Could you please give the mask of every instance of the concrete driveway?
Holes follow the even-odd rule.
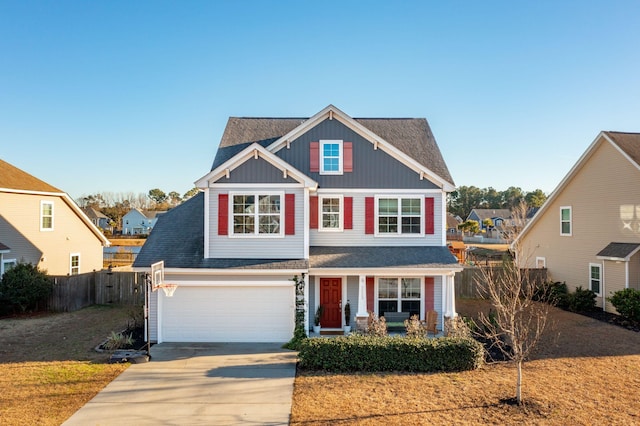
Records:
[[[289,421],[295,371],[296,353],[281,348],[281,344],[259,343],[162,343],[151,347],[151,362],[132,365],[63,424],[66,425],[184,425],[287,425]]]

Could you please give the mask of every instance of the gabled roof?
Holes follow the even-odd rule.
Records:
[[[68,194],[41,180],[0,159],[0,192],[18,193],[27,194],[37,194],[60,197],[101,242],[105,246],[109,246],[110,242],[71,198]]]
[[[356,247],[348,246],[340,247],[314,246],[310,247],[309,258],[310,268],[355,268],[359,269],[368,268],[397,268],[401,269],[448,268],[457,266],[458,262],[446,246],[418,246],[414,247],[406,246],[368,246]]]
[[[311,118],[253,118],[231,117],[228,121],[212,167],[215,169],[251,144],[256,143],[272,152],[276,152],[290,142],[329,117],[339,120],[357,133],[401,160],[414,169],[418,169],[429,177],[440,183],[449,190],[453,189],[453,180],[446,165],[426,119],[422,118],[351,118],[333,105],[329,105]]]
[[[82,208],[83,212],[90,218],[97,219],[108,219],[108,217],[101,212],[91,207],[84,207],[85,208]]]
[[[6,253],[10,252],[10,248],[1,242],[0,243],[0,253]]]
[[[462,223],[462,220],[458,217],[450,213],[447,213],[446,224],[447,222],[447,228],[457,228],[458,225]]]
[[[0,191],[4,189],[34,192],[57,193],[59,194],[64,192],[55,187],[8,163],[0,159]]]
[[[501,218],[505,219],[510,218],[512,214],[509,209],[472,209],[471,213],[475,212],[478,217],[479,217],[481,221],[487,219],[497,218]]]
[[[589,160],[600,144],[605,143],[609,143],[621,153],[621,161],[624,158],[640,171],[640,133],[633,133],[610,131],[602,131],[598,135],[572,168],[559,184],[549,196],[543,205],[527,224],[512,244],[516,244],[522,237],[524,237],[540,218],[543,217],[547,209],[575,176]]]

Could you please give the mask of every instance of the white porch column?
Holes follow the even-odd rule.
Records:
[[[304,278],[304,329],[308,337],[309,333],[309,281],[308,274],[303,274]]]
[[[357,317],[368,317],[367,307],[366,286],[366,275],[360,275],[359,278],[358,304],[358,310],[356,314]]]
[[[455,274],[451,274],[443,276],[444,291],[443,292],[444,298],[443,303],[444,301],[443,311],[444,309],[444,316],[450,318],[456,318],[457,314],[455,307],[455,295],[454,284]]]

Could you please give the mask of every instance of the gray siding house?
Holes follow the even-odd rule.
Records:
[[[150,336],[152,341],[208,342],[213,341],[289,341],[294,329],[295,296],[292,277],[304,276],[306,323],[311,328],[315,311],[321,304],[324,310],[321,320],[322,330],[341,330],[345,324],[344,307],[348,301],[351,309],[350,325],[366,323],[368,312],[424,316],[429,309],[438,311],[440,330],[446,318],[455,317],[454,276],[461,268],[446,246],[446,194],[455,187],[426,119],[354,119],[331,104],[310,118],[229,118],[210,171],[195,182],[202,193],[161,216],[133,265],[136,269],[149,271],[153,263],[164,261],[164,282],[177,285],[175,294],[168,298],[162,290],[153,292],[150,299]]]

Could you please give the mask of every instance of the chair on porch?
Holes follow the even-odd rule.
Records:
[[[425,330],[427,336],[428,338],[429,332],[433,332],[434,338],[438,334],[437,325],[437,319],[438,315],[436,311],[432,310],[426,312],[426,319],[420,322]]]

